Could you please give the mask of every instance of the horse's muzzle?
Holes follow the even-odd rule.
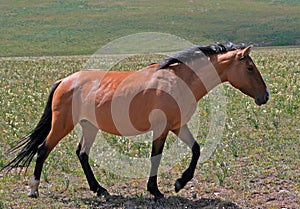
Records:
[[[270,89],[266,88],[266,92],[264,94],[258,95],[255,97],[255,103],[260,106],[261,105],[266,104],[269,99],[270,95],[269,90]]]

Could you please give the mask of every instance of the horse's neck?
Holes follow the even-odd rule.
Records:
[[[177,73],[178,76],[189,86],[195,97],[197,101],[207,94],[207,93],[219,84],[223,82],[225,82],[224,81],[221,75],[225,68],[217,63],[216,63],[208,61],[202,62],[203,63],[199,63],[195,62],[186,66],[185,64],[181,66],[179,71]]]

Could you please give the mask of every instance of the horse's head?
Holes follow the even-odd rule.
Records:
[[[229,81],[231,85],[238,89],[247,95],[255,99],[255,104],[260,105],[265,104],[269,98],[269,91],[261,75],[253,61],[249,55],[251,47],[249,46],[244,49],[240,49],[233,51],[229,52],[230,56],[225,55],[225,59],[223,61],[228,63],[226,71],[225,76],[226,81]]]

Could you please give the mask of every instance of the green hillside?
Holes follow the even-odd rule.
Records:
[[[253,42],[261,46],[286,45],[298,45],[300,41],[300,2],[296,0],[218,0],[214,1],[192,0],[180,0],[168,1],[162,0],[144,1],[136,1],[128,0],[124,1],[74,0],[40,1],[36,0],[28,1],[5,0],[0,2],[0,56],[25,56],[58,55],[91,54],[105,44],[117,38],[136,33],[145,32],[160,32],[172,34],[198,44],[229,41],[236,42]]]

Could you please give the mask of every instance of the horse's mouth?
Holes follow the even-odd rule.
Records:
[[[268,93],[265,95],[260,97],[256,97],[255,99],[255,103],[259,106],[260,106],[267,103],[269,99],[269,94]]]

